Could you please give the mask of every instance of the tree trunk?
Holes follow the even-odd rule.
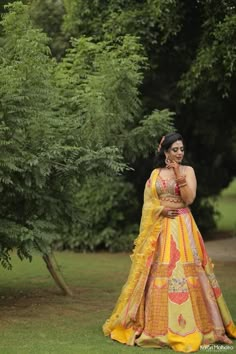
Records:
[[[58,268],[53,259],[52,255],[44,254],[42,257],[45,262],[50,273],[53,278],[62,291],[64,295],[70,296],[74,296],[72,292],[67,285],[64,280],[58,269]]]

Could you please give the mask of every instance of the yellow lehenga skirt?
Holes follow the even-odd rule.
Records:
[[[187,352],[193,352],[199,350],[201,345],[212,344],[218,342],[230,344],[232,343],[228,336],[236,338],[236,327],[233,322],[230,314],[213,271],[213,265],[206,251],[203,240],[191,213],[188,208],[179,209],[179,214],[175,219],[163,218],[159,224],[159,228],[153,229],[149,236],[153,238],[151,242],[152,248],[145,260],[145,272],[140,268],[140,277],[137,269],[131,270],[131,275],[136,272],[135,285],[129,286],[129,291],[120,299],[111,319],[106,322],[103,328],[105,334],[122,343],[144,347],[160,348],[169,345],[174,351]],[[119,308],[119,303],[126,305]],[[141,258],[137,263],[143,263]],[[128,291],[126,284],[124,292]]]
[[[173,219],[161,217],[162,208],[156,190],[156,182],[159,170],[155,169],[146,184],[144,194],[144,202],[139,235],[135,241],[135,248],[131,257],[132,263],[128,279],[121,292],[111,317],[106,321],[103,327],[104,334],[109,336],[113,339],[128,345],[137,345],[147,348],[161,348],[167,345],[176,351],[188,353],[198,351],[201,345],[206,345],[218,342],[230,344],[232,343],[228,336],[236,339],[236,329],[213,271],[213,265],[208,255],[201,235],[189,209],[185,208],[179,209],[179,215]]]

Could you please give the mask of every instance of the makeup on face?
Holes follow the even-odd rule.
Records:
[[[168,157],[170,160],[175,161],[179,163],[181,162],[184,156],[184,149],[183,142],[181,141],[176,141],[176,142],[172,144],[168,151]]]

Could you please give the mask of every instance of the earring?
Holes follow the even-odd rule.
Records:
[[[165,161],[166,167],[169,163],[169,161],[168,157],[166,157]]]

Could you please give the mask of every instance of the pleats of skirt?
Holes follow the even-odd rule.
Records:
[[[136,344],[143,347],[152,348],[160,348],[164,346],[170,346],[174,351],[187,352],[193,352],[199,350],[201,345],[206,345],[219,342],[228,344],[232,343],[228,336],[236,338],[236,329],[214,273],[212,262],[208,255],[201,235],[191,213],[186,212],[173,219],[165,218],[161,232],[157,239],[156,250],[141,303],[139,305],[135,322],[131,328],[116,328],[110,336],[114,339],[132,345]],[[119,340],[126,333],[127,339]]]

